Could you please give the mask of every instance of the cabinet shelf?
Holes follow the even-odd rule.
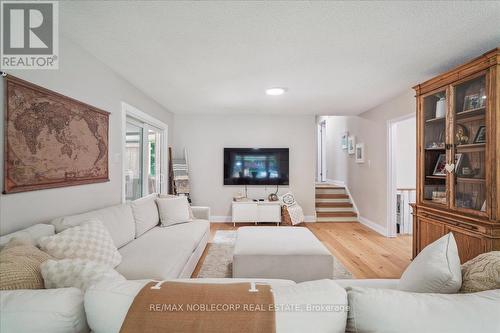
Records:
[[[487,181],[483,178],[477,178],[457,177],[457,182],[468,183],[484,183]]]
[[[446,176],[431,175],[427,175],[429,176],[426,176],[426,178],[433,179],[440,179],[445,180],[446,178]]]
[[[444,151],[446,150],[445,147],[439,148],[435,147],[437,148],[425,148],[426,151]]]
[[[428,123],[445,122],[443,121],[447,118],[443,117],[440,117],[442,118],[434,118],[426,120],[425,122]]]
[[[457,119],[461,119],[466,118],[473,117],[481,115],[484,116],[486,108],[484,107],[480,107],[482,108],[478,108],[464,111],[456,113],[456,117]]]
[[[486,144],[484,143],[476,143],[474,144],[467,144],[457,145],[456,148],[459,151],[484,151],[486,147]]]

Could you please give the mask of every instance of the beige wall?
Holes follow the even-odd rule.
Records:
[[[193,204],[211,206],[213,216],[226,217],[231,216],[231,205],[232,197],[239,192],[243,192],[243,186],[223,186],[223,147],[286,147],[290,148],[290,190],[295,193],[298,202],[303,208],[306,215],[314,215],[315,144],[315,116],[280,116],[246,115],[237,116],[223,115],[175,115],[174,144],[175,156],[181,155],[184,148],[188,151]],[[248,195],[252,198],[265,198],[270,193],[274,191],[276,187],[248,186]],[[280,194],[285,193],[289,188],[280,187]]]
[[[12,71],[8,73],[102,109],[111,112],[110,121],[109,154],[110,181],[106,183],[94,184],[5,195],[0,195],[0,234],[8,233],[39,222],[45,222],[55,217],[67,214],[71,214],[119,203],[121,199],[122,170],[121,147],[121,102],[124,101],[168,124],[170,132],[173,124],[172,114],[133,86],[77,45],[65,38],[60,38],[60,70],[34,70]],[[0,103],[2,110],[0,132],[0,149],[3,149],[3,111],[4,105],[3,80],[0,80]]]
[[[387,121],[403,116],[415,113],[415,100],[413,91],[409,89],[407,91],[383,104],[357,116],[341,117],[342,116],[319,117],[318,120],[326,119],[327,133],[327,179],[345,182],[348,187],[359,211],[360,217],[369,220],[385,230],[387,222]],[[350,135],[356,136],[356,142],[365,144],[365,163],[361,164],[356,163],[353,155],[348,155],[346,151],[341,149],[340,142],[342,134],[346,129]]]

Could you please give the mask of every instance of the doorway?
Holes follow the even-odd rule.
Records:
[[[323,120],[318,123],[317,128],[317,140],[318,146],[317,159],[318,157],[317,164],[317,182],[326,182],[326,172],[327,174],[326,165],[327,161],[326,160],[326,120]]]
[[[411,209],[410,204],[415,202],[416,198],[416,116],[412,114],[388,121],[387,127],[388,131],[387,139],[388,155],[387,167],[388,195],[388,221],[387,221],[389,237],[394,237],[402,235],[409,235],[413,234]]]
[[[167,125],[138,110],[127,104],[123,103],[124,140],[123,147],[123,201],[129,201],[137,199],[152,193],[161,193],[167,191],[166,185],[167,155]]]

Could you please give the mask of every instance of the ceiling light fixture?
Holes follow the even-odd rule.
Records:
[[[272,88],[266,89],[266,94],[272,96],[278,96],[283,94],[288,90],[285,88],[278,87],[274,87]]]

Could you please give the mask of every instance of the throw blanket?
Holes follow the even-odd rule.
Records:
[[[165,332],[192,332],[215,333],[236,332],[275,333],[275,325],[274,298],[270,286],[247,283],[223,284],[206,284],[174,282],[150,282],[138,293],[129,309],[120,331],[122,333],[148,332],[152,333]]]

